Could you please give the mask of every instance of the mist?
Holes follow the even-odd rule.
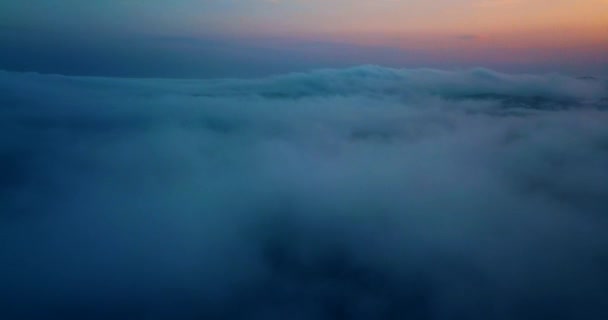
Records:
[[[608,276],[608,83],[605,79],[579,78],[556,74],[504,74],[485,69],[451,71],[364,66],[347,69],[329,69],[252,79],[184,80],[77,77],[0,71],[0,319],[316,319],[608,319]]]

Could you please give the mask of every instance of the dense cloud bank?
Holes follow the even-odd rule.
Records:
[[[326,70],[254,80],[158,80],[86,78],[0,72],[0,318],[7,319],[514,319],[608,319],[608,91],[605,81],[552,75],[504,75],[485,70],[450,72],[431,70],[395,70],[369,66],[343,70]]]

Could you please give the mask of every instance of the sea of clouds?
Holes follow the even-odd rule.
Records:
[[[0,319],[416,319],[427,320],[468,319],[524,320],[529,319],[608,319],[608,86],[606,80],[556,75],[506,75],[483,69],[463,71],[401,70],[367,66],[341,70],[326,70],[249,80],[179,80],[84,78],[0,71]]]

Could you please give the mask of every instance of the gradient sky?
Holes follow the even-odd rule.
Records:
[[[257,75],[322,67],[339,67],[358,64],[377,64],[398,67],[433,67],[456,68],[481,66],[507,71],[552,71],[585,74],[608,74],[608,0],[287,0],[52,0],[0,0],[0,69],[76,74],[201,77]]]

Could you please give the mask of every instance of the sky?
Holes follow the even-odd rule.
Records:
[[[561,72],[585,75],[608,74],[608,0],[438,0],[434,1],[412,0],[331,0],[177,0],[173,1],[99,0],[38,0],[20,1],[0,0],[0,38],[3,49],[0,53],[0,68],[10,70],[92,75],[193,77],[251,76],[328,67],[342,67],[363,64],[374,64],[392,67],[434,67],[449,68],[486,67],[509,72]]]

